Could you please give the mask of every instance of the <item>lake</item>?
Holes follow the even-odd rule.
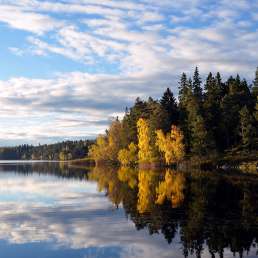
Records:
[[[258,227],[258,177],[251,175],[244,175],[232,172],[224,174],[216,171],[208,172],[195,171],[189,172],[178,172],[168,169],[162,171],[138,170],[123,168],[95,168],[91,169],[77,168],[72,168],[63,163],[50,163],[46,162],[22,163],[9,162],[0,164],[0,257],[5,258],[97,258],[128,258],[137,257],[141,258],[158,257],[234,257],[257,257]]]

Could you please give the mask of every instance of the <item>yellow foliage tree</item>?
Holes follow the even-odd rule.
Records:
[[[155,202],[155,190],[157,185],[158,179],[158,174],[154,172],[156,171],[144,170],[140,170],[138,174],[138,196],[137,209],[139,213],[142,213],[147,212],[151,210],[152,206]]]
[[[151,144],[151,136],[150,129],[148,121],[142,118],[140,118],[137,123],[138,141],[138,146],[139,150],[138,154],[139,162],[141,163],[148,162],[152,162],[156,161],[156,159],[154,149],[152,145]]]
[[[127,149],[121,149],[118,153],[118,159],[119,161],[123,166],[134,165],[136,164],[138,159],[137,154],[138,154],[137,151],[138,151],[137,144],[136,146],[133,142],[131,143],[130,143]]]
[[[120,140],[121,136],[122,126],[120,121],[116,120],[117,121],[113,121],[106,135],[100,135],[97,137],[96,144],[92,145],[89,151],[89,156],[93,159],[94,159],[96,163],[98,163],[102,161],[107,161],[116,162],[117,160],[118,153],[121,148],[121,142]]]
[[[112,161],[117,161],[117,159],[118,153],[122,146],[121,143],[121,139],[122,125],[120,121],[118,120],[114,120],[116,121],[113,121],[107,133],[108,142],[108,146],[107,151],[108,159]]]
[[[173,207],[177,207],[183,202],[184,198],[185,177],[183,175],[170,170],[167,170],[165,175],[165,179],[164,181],[159,183],[159,185],[156,189],[157,198],[155,203],[160,204],[160,205],[164,203],[165,199],[171,200],[172,205]]]
[[[163,130],[157,130],[156,133],[156,144],[161,152],[164,154],[164,157],[166,164],[171,165],[169,164],[175,163],[179,161],[185,156],[183,140],[183,135],[180,129],[172,124],[171,131],[171,132],[166,135],[161,131]]]
[[[95,160],[96,163],[107,159],[107,152],[108,144],[107,137],[106,137],[103,135],[99,135],[96,140],[96,144],[92,145],[89,150],[89,157],[90,157]]]

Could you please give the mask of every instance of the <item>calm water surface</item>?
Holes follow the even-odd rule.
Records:
[[[7,258],[55,258],[115,258],[122,257],[126,258],[137,257],[141,258],[158,257],[234,257],[257,257],[258,225],[258,177],[229,174],[224,176],[216,172],[200,172],[186,173],[169,170],[161,171],[154,171],[125,169],[95,168],[91,170],[75,168],[68,168],[65,164],[53,163],[6,163],[0,165],[0,257]]]

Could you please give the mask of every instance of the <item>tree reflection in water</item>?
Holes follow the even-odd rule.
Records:
[[[43,174],[54,174],[59,177],[70,178],[78,178],[82,180],[88,180],[97,182],[99,191],[104,191],[115,207],[123,206],[126,216],[134,223],[137,230],[147,229],[150,234],[162,234],[169,244],[180,241],[182,246],[182,252],[185,257],[192,255],[200,257],[208,250],[211,257],[225,257],[229,249],[232,254],[242,257],[251,250],[257,250],[258,230],[258,178],[254,176],[248,176],[233,174],[222,175],[215,172],[207,172],[195,171],[191,173],[179,172],[168,169],[164,171],[144,170],[137,170],[129,168],[119,168],[96,167],[92,169],[72,168],[63,163],[28,164],[10,165],[0,165],[0,169],[4,172],[13,171],[26,174],[36,173]]]
[[[225,176],[213,172],[200,172],[188,173],[178,172],[168,169],[165,171],[143,170],[137,170],[129,168],[122,168],[118,169],[112,168],[104,168],[95,167],[88,175],[89,179],[97,182],[100,191],[104,190],[111,201],[117,208],[121,204],[125,210],[126,216],[132,220],[138,230],[146,228],[150,234],[163,234],[168,243],[172,242],[178,232],[182,246],[183,253],[186,258],[190,254],[195,254],[196,257],[201,257],[204,249],[207,245],[211,257],[219,256],[224,258],[224,252],[227,247],[233,254],[237,254],[241,257],[252,248],[257,248],[258,230],[258,179],[254,177],[245,177],[237,175]]]

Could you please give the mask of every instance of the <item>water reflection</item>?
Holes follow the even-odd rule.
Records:
[[[257,253],[258,221],[258,181],[256,177],[245,177],[237,175],[231,175],[224,176],[212,173],[182,173],[170,170],[162,171],[140,170],[137,172],[133,170],[122,168],[117,173],[111,169],[104,169],[96,168],[90,173],[89,178],[97,181],[101,190],[105,189],[107,195],[117,207],[120,203],[124,207],[127,217],[133,221],[137,229],[147,229],[150,235],[156,234],[160,235],[162,234],[169,244],[174,241],[178,242],[179,237],[182,247],[182,256],[211,257],[230,257],[237,254],[241,257],[244,256],[255,257]]]
[[[186,173],[173,171],[168,169],[164,171],[136,170],[128,168],[97,168],[92,169],[72,168],[63,163],[34,163],[32,164],[10,164],[0,165],[0,242],[1,252],[0,257],[6,258],[27,257],[102,257],[113,258],[122,257],[230,257],[234,255],[248,257],[256,257],[257,253],[258,225],[258,178],[235,175],[224,176],[214,173]]]

